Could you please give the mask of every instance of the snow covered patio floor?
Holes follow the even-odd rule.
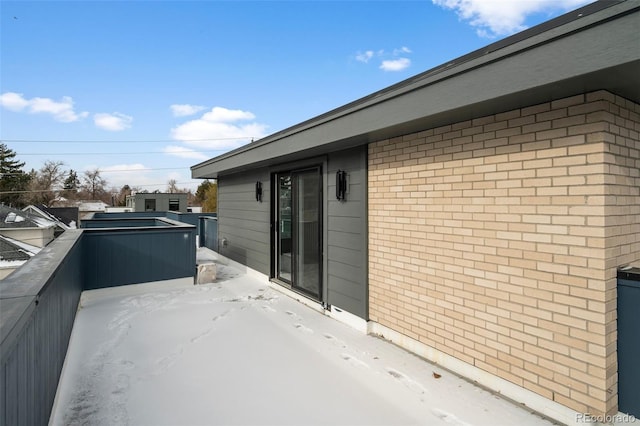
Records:
[[[300,303],[230,266],[218,265],[218,281],[203,285],[139,285],[84,292],[76,320],[51,420],[52,425],[370,425],[547,425],[551,423],[526,409],[478,387],[381,339],[363,334]]]

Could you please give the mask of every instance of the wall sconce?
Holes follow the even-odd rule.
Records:
[[[262,201],[262,193],[263,195],[262,188],[262,183],[259,181],[257,181],[255,187],[255,195],[257,203]]]
[[[347,181],[347,175],[346,171],[338,170],[336,174],[336,199],[343,201],[346,199]]]

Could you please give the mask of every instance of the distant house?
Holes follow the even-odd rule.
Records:
[[[104,213],[109,206],[108,204],[98,200],[85,200],[81,201],[77,201],[76,204],[79,210],[80,222],[82,218],[93,213]]]
[[[69,200],[63,197],[57,197],[51,204],[52,208],[59,209],[63,209],[78,208],[78,217],[76,223],[76,227],[82,219],[82,218],[92,213],[104,213],[109,205],[109,204],[99,200]]]
[[[0,280],[3,279],[25,263],[41,250],[40,248],[17,240],[0,235]]]
[[[36,216],[32,216],[26,212],[0,205],[0,235],[38,247],[43,247],[53,240],[55,236],[56,222]]]
[[[218,179],[218,252],[263,274],[265,279],[294,292],[329,314],[349,318],[360,328],[379,335],[565,423],[574,423],[580,412],[603,416],[619,412],[640,414],[640,379],[621,384],[640,369],[619,373],[622,340],[618,331],[617,268],[640,263],[640,2],[599,1],[529,29],[331,111],[192,167],[193,178]],[[625,342],[637,347],[637,336]]]
[[[164,211],[172,211],[184,213],[188,212],[187,203],[188,194],[184,193],[137,193],[126,196],[126,207],[131,209],[135,212]]]
[[[79,211],[77,207],[59,208],[50,208],[43,205],[33,206],[35,205],[29,205],[22,210],[27,213],[28,213],[30,218],[40,218],[55,223],[56,227],[56,231],[55,232],[56,236],[69,229],[76,229],[78,220],[78,215]]]
[[[134,210],[133,209],[128,207],[114,206],[111,206],[107,207],[105,212],[108,213],[124,213],[131,212]]]

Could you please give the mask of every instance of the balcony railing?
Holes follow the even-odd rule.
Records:
[[[43,425],[48,423],[82,290],[174,279],[194,277],[196,261],[196,226],[163,218],[162,225],[138,222],[137,226],[124,226],[126,222],[111,221],[109,227],[97,227],[66,231],[27,263],[0,282],[0,425],[34,424]]]

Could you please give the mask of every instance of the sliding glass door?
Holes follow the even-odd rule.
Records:
[[[317,300],[321,300],[322,290],[321,281],[322,247],[321,233],[322,203],[322,189],[320,167],[305,169],[276,174],[277,195],[276,212],[276,231],[275,240],[276,278],[290,285],[294,289],[303,293]]]
[[[292,214],[292,188],[291,175],[277,175],[277,184],[278,188],[277,193],[277,270],[276,277],[290,284],[292,280],[292,243],[291,239],[292,235],[292,226],[291,222]]]

